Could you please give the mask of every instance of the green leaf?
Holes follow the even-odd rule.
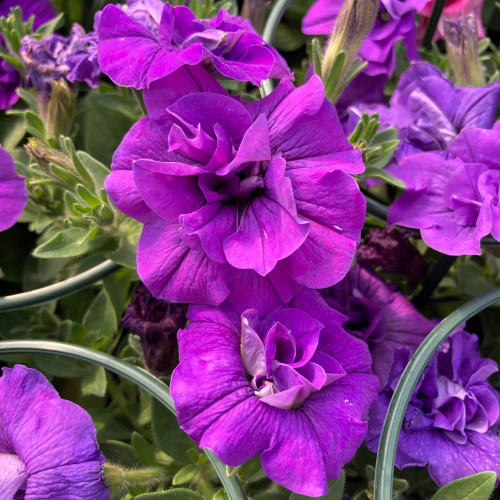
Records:
[[[277,492],[266,492],[257,495],[253,497],[253,500],[288,500],[288,495],[287,493]],[[308,497],[303,497],[306,498],[310,498]]]
[[[134,449],[131,445],[117,440],[108,440],[101,443],[101,448],[103,453],[109,461],[115,463],[128,467],[138,467],[139,461]]]
[[[42,371],[47,375],[49,375],[66,378],[79,378],[88,376],[92,372],[92,367],[87,363],[80,362],[65,357],[52,355],[37,354],[32,356],[41,372]]]
[[[183,485],[191,482],[199,471],[199,466],[194,464],[188,465],[184,467],[175,474],[172,480],[172,484],[175,486]]]
[[[88,94],[87,98],[83,100],[83,110],[81,110],[79,118],[80,122],[81,140],[79,148],[84,150],[108,166],[111,162],[112,156],[125,134],[140,117],[136,111],[137,104],[135,100],[116,93],[101,93],[95,91]]]
[[[134,431],[131,437],[131,443],[137,455],[142,462],[146,465],[154,465],[156,461],[155,458],[155,451],[152,445],[138,432]]]
[[[150,493],[145,493],[134,497],[134,500],[205,500],[200,495],[193,491],[188,489],[182,488],[177,488],[162,492]]]
[[[406,189],[406,186],[403,181],[400,180],[390,174],[385,170],[374,167],[367,167],[363,175],[363,178],[370,178],[382,180],[389,184],[401,189]]]
[[[89,332],[89,337],[93,340],[106,339],[110,340],[114,335],[118,328],[117,320],[113,305],[106,290],[102,289],[93,301],[83,319],[83,324]]]
[[[447,484],[438,490],[438,491],[432,498],[432,500],[488,500],[495,486],[497,476],[495,472],[488,471],[475,474],[471,476],[459,479]]]
[[[329,492],[325,495],[317,498],[327,500],[341,500],[343,494],[345,483],[345,473],[343,469],[340,474],[339,478],[328,481],[327,485],[328,485]],[[312,497],[304,496],[293,492],[289,499],[290,500],[304,500]]]
[[[91,207],[96,207],[100,205],[101,205],[101,200],[92,193],[91,194],[90,190],[83,185],[81,184],[77,184],[76,187],[76,191],[78,194],[82,199],[84,201]]]
[[[230,500],[225,490],[223,489],[221,489],[217,491],[213,497],[212,500]]]
[[[191,440],[179,427],[176,417],[163,406],[155,400],[153,400],[152,407],[152,423],[153,433],[160,449],[176,460],[185,463],[192,462],[186,452],[191,447],[198,448]]]
[[[102,238],[95,238],[95,233],[94,228],[89,231],[89,229],[77,227],[72,227],[60,232],[54,237],[34,250],[33,255],[39,258],[66,258],[77,257],[98,249],[104,242]]]
[[[41,139],[45,139],[46,132],[45,125],[41,118],[33,112],[29,110],[25,112],[26,124],[27,131],[32,135]]]
[[[277,26],[276,32],[273,39],[273,46],[280,51],[287,52],[292,52],[299,49],[304,45],[307,38],[302,32],[289,26],[282,23]]]
[[[60,27],[63,25],[62,20],[64,16],[64,13],[60,13],[53,19],[45,23],[38,27],[33,36],[36,38],[41,39],[46,37],[50,35]]]
[[[83,151],[76,152],[76,158],[80,161],[81,165],[94,181],[97,188],[101,188],[104,184],[104,181],[109,174],[111,170],[102,163],[87,153]],[[77,168],[75,163],[75,168]],[[81,176],[83,174],[80,172]]]
[[[107,386],[106,373],[103,367],[97,367],[92,374],[82,380],[81,386],[82,394],[85,395],[94,395],[100,397],[104,397],[106,393]]]
[[[124,311],[127,302],[131,281],[132,271],[129,269],[123,268],[103,279],[104,286],[112,303],[118,320],[120,319]]]

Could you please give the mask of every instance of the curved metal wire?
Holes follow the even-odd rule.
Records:
[[[267,43],[271,44],[273,40],[277,28],[286,10],[291,2],[291,0],[278,0],[278,1],[271,11],[264,27],[262,37]],[[261,92],[262,98],[268,95],[274,90],[274,86],[272,79],[268,79],[262,82]]]
[[[426,366],[442,342],[459,326],[467,320],[500,300],[500,287],[495,290],[471,300],[447,316],[424,340],[411,358],[402,375],[392,396],[382,430],[377,457],[375,476],[375,500],[385,500],[392,499],[394,465],[398,440],[405,413],[411,397],[416,385]]]
[[[115,272],[122,267],[109,260],[108,260],[88,270],[61,282],[31,291],[9,296],[0,297],[0,312],[6,312],[39,306],[59,299],[63,297],[79,291]]]
[[[125,362],[109,354],[89,348],[61,342],[49,341],[26,340],[24,341],[0,341],[0,353],[8,354],[21,353],[56,354],[84,361],[101,366],[133,382],[150,394],[176,416],[175,406],[167,385],[145,370]],[[212,464],[230,500],[246,500],[246,496],[239,480],[236,475],[227,477],[225,466],[211,450],[202,449]]]

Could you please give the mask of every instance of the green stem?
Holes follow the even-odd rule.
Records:
[[[117,385],[113,381],[108,375],[107,380],[107,388],[113,399],[113,400],[118,406],[126,417],[133,423],[136,421],[136,417],[127,407],[128,402]]]
[[[215,490],[203,470],[202,470],[194,477],[193,481],[202,497],[208,499],[212,499],[215,494]]]
[[[429,51],[432,47],[432,42],[435,31],[438,25],[439,20],[445,5],[445,0],[436,0],[431,16],[429,19],[426,32],[424,38],[423,42],[423,46]]]
[[[375,476],[375,500],[386,500],[392,498],[394,465],[399,434],[411,396],[426,366],[441,344],[456,328],[475,315],[500,300],[500,287],[472,300],[457,309],[445,318],[425,339],[411,358],[398,383],[389,405],[381,434],[377,458]]]
[[[121,486],[125,483],[138,485],[143,484],[148,484],[152,481],[157,482],[165,477],[165,469],[161,467],[153,467],[134,469],[129,469],[105,462],[104,467],[104,473],[107,484]]]
[[[264,41],[271,45],[278,25],[286,10],[291,1],[292,0],[278,0],[276,4],[273,8],[265,24],[262,36]],[[272,80],[269,79],[262,82],[261,93],[262,97],[269,95],[273,90],[274,86]]]

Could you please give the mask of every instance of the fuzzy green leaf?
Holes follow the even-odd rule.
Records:
[[[447,484],[438,490],[431,500],[488,500],[495,486],[497,476],[495,472],[488,471],[479,473],[463,478],[457,480]]]
[[[66,258],[77,257],[96,250],[103,245],[103,238],[96,238],[95,228],[89,231],[87,228],[71,227],[59,233],[48,241],[39,246],[33,253],[34,256],[40,258]]]

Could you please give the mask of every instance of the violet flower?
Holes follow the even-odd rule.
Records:
[[[23,20],[27,21],[32,15],[35,16],[33,27],[34,31],[40,26],[56,16],[56,12],[50,0],[0,0],[0,17],[6,17],[10,14],[11,8],[18,7],[22,10],[23,16]],[[22,85],[22,77],[18,70],[13,66],[2,59],[0,62],[0,109],[9,109],[17,102],[18,96],[15,89]],[[5,49],[5,42],[0,35],[0,45]]]
[[[426,368],[412,396],[404,418],[397,449],[395,464],[400,469],[410,466],[427,466],[429,474],[438,486],[483,471],[493,471],[500,474],[500,443],[496,424],[500,415],[499,394],[487,381],[488,377],[499,369],[493,360],[480,358],[476,337],[460,329],[443,343]],[[370,411],[367,445],[370,450],[377,452],[382,427],[391,397],[410,356],[409,349],[396,349],[388,382]]]
[[[3,500],[56,498],[60,500],[75,500],[79,499],[106,500],[110,497],[103,476],[103,464],[106,458],[100,453],[96,439],[96,431],[90,416],[80,407],[72,402],[61,399],[55,390],[41,373],[21,365],[16,365],[13,369],[3,368],[0,380],[0,496]]]
[[[350,111],[350,118],[347,129],[352,129],[360,112],[367,111],[379,113],[384,127],[390,126],[397,127],[400,144],[396,150],[396,160],[398,161],[407,156],[426,151],[446,151],[450,142],[465,128],[472,127],[491,129],[494,123],[496,109],[500,102],[500,83],[494,83],[484,87],[454,87],[453,83],[436,67],[426,62],[413,62],[402,76],[390,101],[390,107],[355,105]]]
[[[93,88],[99,87],[101,74],[97,58],[97,35],[93,33],[86,34],[82,26],[74,22],[69,38],[58,34],[53,34],[41,40],[30,37],[24,37],[20,53],[21,57],[26,68],[27,85],[44,92],[51,94],[51,82],[65,77],[69,82],[83,81]]]
[[[145,224],[138,246],[138,274],[154,296],[176,302],[218,305],[227,299],[240,311],[252,307],[270,310],[291,299],[300,287],[323,288],[338,282],[349,269],[365,217],[365,202],[355,180],[348,174],[363,172],[361,152],[354,150],[345,137],[333,105],[325,99],[323,87],[318,77],[314,77],[305,85],[296,89],[285,79],[268,98],[252,103],[242,103],[232,98],[200,67],[191,67],[156,84],[144,95],[150,116],[139,121],[125,137],[113,158],[112,171],[105,184],[108,194],[122,212]]]
[[[258,85],[267,78],[293,78],[284,59],[255,32],[249,21],[229,14],[225,9],[221,9],[217,17],[208,19],[196,19],[193,13],[185,6],[175,6],[165,3],[157,30],[152,21],[145,21],[142,15],[138,16],[137,10],[128,15],[130,9],[122,9],[113,5],[106,6],[101,14],[98,28],[99,40],[98,55],[102,71],[118,85],[140,89],[148,88],[152,82],[170,74],[184,65],[191,66],[201,64],[214,75],[252,83]],[[156,18],[156,10],[151,10]]]
[[[357,262],[374,266],[379,266],[385,271],[401,275],[412,281],[418,282],[422,281],[427,276],[428,268],[427,261],[410,241],[410,237],[416,236],[409,231],[396,228],[390,228],[382,229],[372,228],[364,238],[363,242],[359,247],[357,251]]]
[[[6,230],[15,224],[22,213],[27,203],[28,195],[25,179],[16,172],[16,167],[11,156],[0,146],[0,231]]]
[[[173,304],[168,301],[155,299],[143,284],[139,282],[132,301],[127,307],[124,315],[119,324],[128,329],[133,333],[140,336],[145,365],[155,376],[170,376],[178,361],[178,352],[176,335],[178,330],[186,326],[186,317],[187,305],[179,304]]]
[[[404,40],[407,58],[411,60],[419,59],[416,41],[416,13],[426,4],[427,0],[381,0],[379,15],[370,33],[359,50],[359,56],[368,63],[367,67],[346,89],[341,97],[341,103],[348,105],[358,100],[369,102],[376,101],[383,101],[383,91],[385,84],[394,71],[396,64],[396,57],[395,46],[397,41]],[[337,16],[344,0],[318,0],[311,8],[303,19],[302,27],[303,33],[317,35],[322,34],[329,35],[332,31]]]
[[[467,128],[447,147],[450,153],[448,157],[435,153],[424,153],[404,158],[400,163],[389,168],[390,173],[405,182],[407,188],[389,208],[387,221],[391,225],[400,225],[420,229],[423,241],[432,248],[449,255],[481,255],[481,239],[490,234],[496,239],[500,241],[500,159],[498,153],[500,149],[500,135],[496,131],[473,128]]]
[[[322,296],[329,306],[345,315],[348,320],[342,325],[348,333],[362,339],[367,343],[373,359],[372,368],[383,385],[388,376],[394,350],[399,347],[407,347],[414,351],[426,336],[435,327],[434,322],[421,315],[402,293],[395,290],[395,286],[386,283],[377,275],[366,267],[358,264],[352,268],[344,279],[335,286],[321,292]]]
[[[370,372],[371,360],[365,344],[346,333],[341,326],[344,316],[327,307],[315,290],[302,290],[287,307],[261,319],[255,310],[247,310],[241,316],[226,303],[220,307],[190,306],[188,313],[188,327],[179,332],[180,363],[172,375],[171,389],[180,425],[200,447],[211,449],[228,465],[237,466],[260,454],[263,469],[270,478],[295,492],[310,496],[320,496],[327,492],[326,480],[337,477],[342,468],[353,456],[365,437],[366,429],[365,416],[378,388],[378,381]]]

